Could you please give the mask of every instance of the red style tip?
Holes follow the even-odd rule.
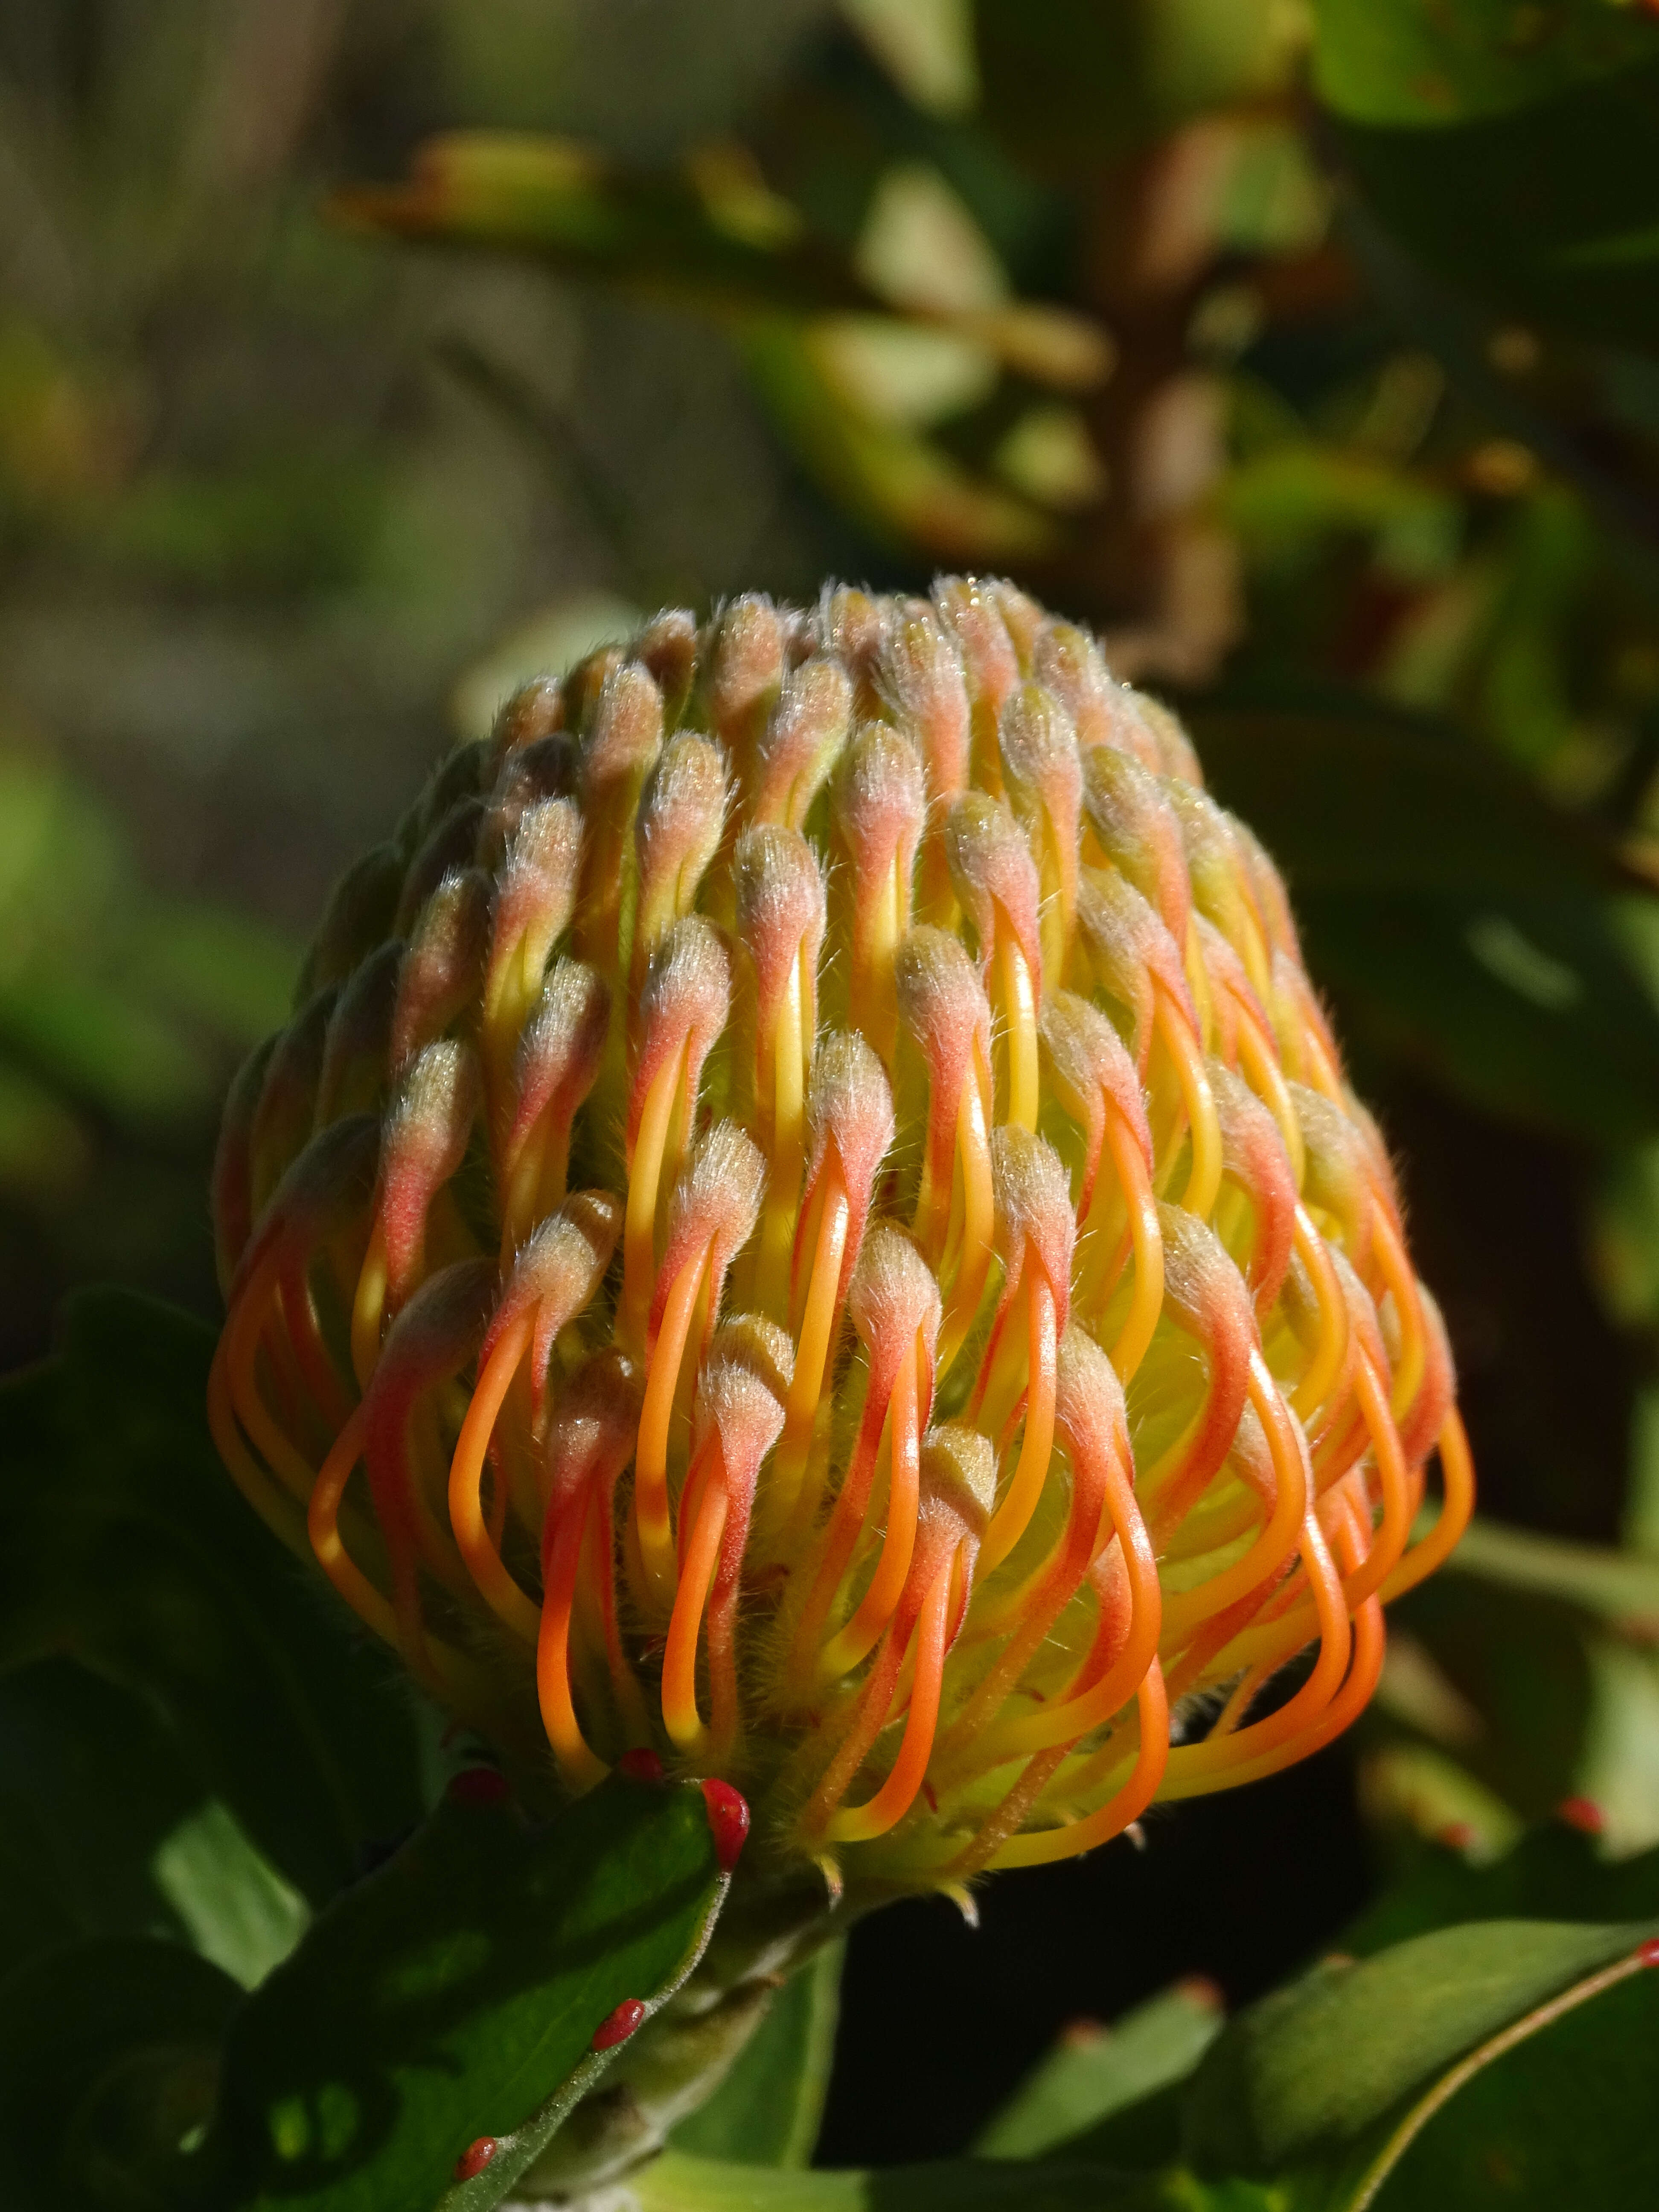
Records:
[[[491,1767],[479,1766],[463,1770],[451,1778],[445,1793],[451,1802],[460,1804],[482,1806],[504,1803],[511,1796],[510,1788],[504,1776]]]
[[[494,2159],[499,2148],[497,2139],[489,2136],[481,2136],[474,2141],[456,2161],[453,2171],[456,2180],[465,2181],[473,2179],[483,2172]]]
[[[1477,1841],[1475,1830],[1468,1822],[1455,1822],[1448,1825],[1438,1832],[1436,1839],[1444,1849],[1460,1852],[1468,1852]]]
[[[1639,1966],[1648,1968],[1659,1967],[1659,1938],[1650,1938],[1638,1947],[1634,1954],[1635,1960]]]
[[[738,1863],[746,1840],[750,1823],[750,1811],[745,1798],[728,1783],[716,1778],[707,1778],[702,1784],[718,1863],[723,1874],[730,1875]]]
[[[641,2000],[631,1998],[623,2001],[600,2025],[592,2038],[591,2047],[595,2052],[611,2049],[629,2039],[646,2018],[647,2007]]]
[[[617,1770],[631,1780],[653,1784],[662,1784],[665,1779],[665,1771],[662,1759],[653,1749],[642,1747],[630,1749],[623,1753],[617,1762]]]
[[[1556,1819],[1587,1836],[1598,1837],[1605,1831],[1606,1818],[1602,1808],[1592,1799],[1581,1796],[1571,1796],[1562,1801],[1556,1808]]]

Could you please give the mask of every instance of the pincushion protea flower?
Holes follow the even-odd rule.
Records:
[[[456,751],[398,830],[338,886],[307,963],[295,1017],[235,1083],[216,1168],[215,1214],[229,1311],[210,1385],[215,1435],[247,1498],[446,1704],[580,1793],[632,1750],[729,1779],[754,1801],[760,1865],[808,1864],[874,1890],[957,1887],[982,1869],[1069,1857],[1119,1834],[1148,1804],[1249,1782],[1306,1756],[1354,1718],[1378,1676],[1384,1603],[1439,1563],[1468,1518],[1472,1482],[1442,1327],[1407,1259],[1392,1173],[1304,973],[1282,884],[1255,839],[1206,795],[1191,746],[1167,709],[1112,681],[1094,642],[1009,586],[952,579],[922,602],[832,589],[811,613],[740,598],[702,629],[679,611],[507,702],[491,738]],[[1412,1540],[1437,1447],[1445,1501],[1428,1535]],[[1276,1703],[1269,1681],[1304,1648],[1313,1661]]]

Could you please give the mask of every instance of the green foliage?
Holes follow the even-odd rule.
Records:
[[[100,1937],[42,1952],[0,1984],[0,2179],[5,2203],[23,2212],[84,2212],[116,2205],[137,2212],[165,2212],[176,2203],[178,2144],[200,2126],[211,2101],[218,2050],[239,1996],[236,1984],[220,1970],[184,1947],[143,1938]]]
[[[1090,2024],[1074,2030],[1036,2068],[979,2137],[975,2148],[981,2156],[1012,2159],[1033,2158],[1091,2131],[1189,2075],[1221,2027],[1217,1993],[1204,1983],[1182,1983],[1152,1998],[1106,2030]]]
[[[695,1964],[724,1890],[701,1791],[693,1784],[670,1790],[617,1778],[537,1832],[506,1802],[448,1799],[401,1852],[339,1900],[236,2016],[228,2034],[216,2116],[199,2156],[202,2199],[216,2207],[292,2204],[325,2212],[443,2200],[459,2212],[499,2202],[611,2061],[589,2049],[595,2032],[626,1999],[657,2005]],[[459,2154],[484,2135],[500,2146],[481,2175],[445,2191]]]
[[[283,1878],[315,1906],[325,1903],[373,1852],[398,1839],[422,1808],[419,1737],[410,1692],[392,1665],[271,1542],[228,1482],[207,1431],[204,1401],[213,1338],[198,1322],[128,1294],[105,1290],[71,1302],[63,1352],[0,1388],[7,1449],[0,1481],[0,1664],[15,1666],[61,1651],[137,1695],[163,1717],[193,1769]]]
[[[1351,1024],[1393,1054],[1412,1056],[1478,1104],[1612,1145],[1650,1129],[1659,1102],[1659,1011],[1620,941],[1611,901],[1618,874],[1613,855],[1492,755],[1447,728],[1414,725],[1352,701],[1299,710],[1206,710],[1195,718],[1209,776],[1218,794],[1257,829],[1287,872],[1314,971],[1340,990]]]
[[[1316,82],[1341,125],[1342,146],[1376,213],[1431,266],[1466,283],[1496,306],[1584,336],[1650,349],[1659,343],[1652,273],[1659,252],[1659,191],[1649,156],[1659,117],[1659,26],[1644,9],[1577,0],[1527,14],[1500,0],[1431,11],[1409,0],[1319,0]]]
[[[746,2165],[800,2167],[809,2164],[817,2139],[833,2060],[844,1944],[838,1942],[826,1945],[774,1996],[764,2018],[712,2097],[689,2115],[672,2133],[674,2148],[697,2157]]]

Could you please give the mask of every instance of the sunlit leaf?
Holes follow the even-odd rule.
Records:
[[[1221,2027],[1219,1996],[1206,1982],[1182,1982],[1139,2006],[1107,2029],[1092,2023],[1068,2032],[1019,2087],[979,2136],[975,2148],[984,2157],[1026,2160],[1056,2150],[1087,2130],[1191,2073]]]
[[[541,1829],[531,1829],[505,1796],[452,1795],[395,1856],[339,1899],[236,2015],[228,2037],[218,2106],[191,2184],[214,2211],[281,2204],[296,2212],[376,2212],[392,2205],[473,2212],[496,2203],[534,2161],[574,2102],[600,2077],[612,2054],[592,2049],[595,2032],[629,1999],[654,2009],[696,1962],[725,1889],[702,1793],[694,1783],[668,1788],[616,1777]],[[453,2179],[457,2159],[483,2136],[497,2147],[476,2178]]]
[[[1239,2014],[1200,2063],[1185,2113],[1187,2154],[1200,2173],[1265,2178],[1289,2165],[1340,2151],[1460,2055],[1584,1976],[1630,1954],[1659,1929],[1659,1920],[1606,1926],[1517,1920],[1473,1922],[1412,1939],[1358,1964],[1328,1963]]]

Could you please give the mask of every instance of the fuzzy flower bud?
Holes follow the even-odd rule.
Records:
[[[1473,1484],[1443,1327],[1411,1267],[1386,1146],[1350,1091],[1272,862],[1204,789],[1190,743],[1168,708],[1114,682],[1095,641],[1007,585],[957,577],[921,602],[836,587],[807,612],[739,598],[701,629],[678,611],[510,698],[489,742],[462,748],[329,902],[293,1018],[232,1085],[213,1173],[216,1247],[229,1310],[209,1392],[214,1436],[245,1495],[438,1698],[495,1739],[549,1800],[588,1790],[620,1759],[665,1762],[742,1790],[757,1817],[744,1868],[799,1894],[812,1867],[861,1900],[1074,1855],[1119,1835],[1146,1806],[1265,1777],[1321,1747],[1364,1708],[1382,1662],[1382,1604],[1436,1567],[1468,1517]]]

